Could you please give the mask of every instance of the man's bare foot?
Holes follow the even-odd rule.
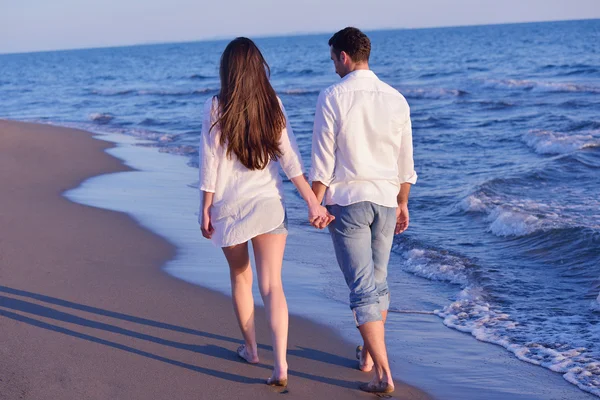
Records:
[[[360,370],[364,372],[370,372],[372,369],[374,365],[372,358],[369,353],[368,353],[364,347],[359,345],[356,349],[356,357],[359,361],[359,370]]]
[[[256,350],[253,352],[251,352],[249,347],[244,344],[238,347],[237,352],[238,356],[240,357],[247,362],[251,364],[258,364],[259,362],[259,358]]]

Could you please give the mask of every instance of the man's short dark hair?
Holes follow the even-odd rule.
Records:
[[[335,33],[329,40],[329,44],[338,58],[338,60],[342,51],[343,51],[349,55],[353,62],[366,62],[369,60],[371,48],[371,44],[369,39],[363,32],[356,28],[352,27],[348,27]]]

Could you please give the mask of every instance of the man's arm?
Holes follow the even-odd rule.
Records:
[[[398,206],[396,211],[396,215],[397,219],[396,222],[395,234],[399,234],[403,232],[408,228],[409,224],[409,220],[408,201],[412,183],[402,183],[399,193],[397,197]]]
[[[402,183],[401,186],[400,191],[397,197],[397,201],[399,206],[406,205],[408,205],[409,196],[412,184],[407,182],[408,183]]]
[[[310,179],[312,182],[312,189],[319,203],[322,204],[326,191],[328,187],[334,179],[336,139],[335,130],[336,123],[335,114],[331,100],[327,98],[324,91],[319,96],[317,103],[313,130],[312,149],[312,167],[310,173]],[[331,220],[318,219],[313,224],[316,228],[323,229]]]
[[[415,184],[417,180],[417,175],[414,168],[413,148],[412,131],[412,125],[409,117],[402,127],[401,142],[400,150],[398,160],[398,176],[400,184],[408,183]],[[398,201],[400,204],[400,195]]]
[[[412,134],[412,126],[409,113],[406,121],[402,129],[400,153],[398,160],[398,169],[400,188],[397,198],[398,207],[396,213],[397,219],[395,233],[399,234],[405,231],[409,225],[409,213],[408,206],[409,196],[412,184],[416,183],[417,175],[414,169]]]
[[[324,195],[325,190],[331,183],[334,179],[335,159],[336,142],[335,127],[336,123],[334,110],[330,100],[326,96],[323,91],[319,96],[317,103],[313,130],[312,145],[312,166],[309,177],[312,182],[319,182],[326,187],[321,189]],[[322,201],[323,196],[319,199],[318,193],[315,192],[318,199]]]

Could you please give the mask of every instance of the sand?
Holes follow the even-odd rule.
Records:
[[[89,133],[75,129],[0,120],[0,399],[111,399],[263,399],[287,397],[297,399],[337,399],[374,398],[357,390],[358,383],[368,380],[369,375],[356,371],[353,345],[342,340],[332,329],[292,315],[290,322],[290,384],[286,391],[269,388],[263,382],[270,374],[271,355],[263,309],[257,309],[258,334],[262,360],[259,366],[249,366],[238,359],[235,350],[241,342],[229,297],[173,278],[160,269],[178,250],[162,238],[144,229],[128,215],[69,202],[61,194],[93,176],[130,170],[124,164],[104,152],[111,144],[93,139]],[[428,399],[424,392],[398,381],[394,399]]]

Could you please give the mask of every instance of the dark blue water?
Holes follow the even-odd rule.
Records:
[[[453,288],[455,294],[437,312],[448,326],[474,334],[477,338],[504,346],[521,359],[564,373],[565,378],[588,392],[600,395],[600,20],[587,21],[377,32],[370,33],[373,44],[372,69],[406,96],[412,108],[416,165],[420,178],[411,195],[412,224],[407,234],[397,239],[390,267],[390,282],[398,268]],[[8,55],[0,56],[0,117],[50,122],[143,137],[162,151],[188,156],[192,167],[196,165],[203,102],[218,91],[218,61],[226,41]],[[272,68],[272,81],[286,107],[307,166],[309,166],[312,122],[318,91],[338,80],[329,59],[327,36],[303,36],[256,40]],[[304,223],[304,212],[299,197],[289,203],[291,224]],[[403,308],[402,298],[395,298],[392,307]]]

